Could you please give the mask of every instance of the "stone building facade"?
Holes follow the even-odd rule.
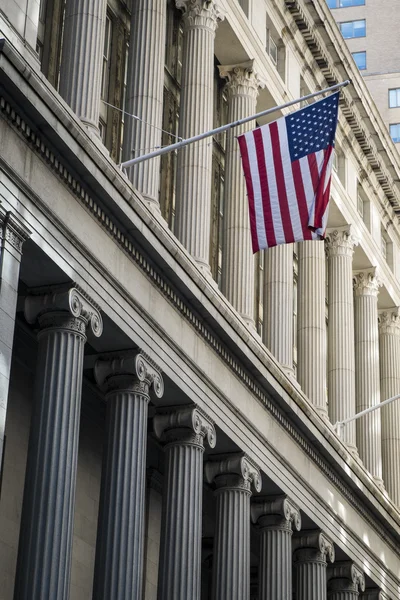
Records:
[[[400,336],[400,159],[326,5],[322,0],[175,0],[65,0],[0,0],[0,405],[1,479],[0,512],[0,600],[156,600],[356,600],[397,600],[400,595],[400,543],[399,404],[393,404],[346,427],[340,439],[332,425],[399,392]],[[125,159],[233,119],[237,119],[346,79],[353,83],[342,91],[327,240],[277,247],[255,257],[251,255],[246,199],[234,134],[219,136],[123,173],[118,164]]]

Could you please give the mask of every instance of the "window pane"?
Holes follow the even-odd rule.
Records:
[[[352,53],[353,59],[354,59],[357,66],[360,70],[365,70],[366,68],[366,53],[367,52],[363,51],[362,52],[358,52]]]
[[[346,22],[340,24],[341,33],[345,39],[359,37],[364,37],[366,34],[366,24],[365,20],[359,20]]]
[[[396,89],[389,90],[389,107],[393,108],[394,107],[399,107],[400,105],[400,88],[396,88]]]
[[[400,124],[391,124],[390,127],[390,134],[392,138],[393,141],[397,143],[400,142]]]
[[[337,6],[337,0],[327,0],[328,7],[332,9],[336,8]]]
[[[339,0],[339,6],[342,7],[347,7],[354,6],[365,5],[365,0]]]

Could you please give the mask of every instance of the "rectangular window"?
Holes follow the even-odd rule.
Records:
[[[346,39],[352,38],[365,37],[366,33],[366,19],[352,21],[344,22],[340,23],[340,27],[342,35]]]
[[[389,107],[392,108],[396,107],[400,107],[400,88],[396,88],[394,89],[390,89],[389,92]]]
[[[348,7],[365,5],[365,0],[327,0],[328,7],[332,9],[339,8],[343,8]]]
[[[356,52],[352,53],[353,58],[359,70],[365,70],[366,68],[366,51],[359,51],[361,52]]]
[[[400,123],[396,123],[398,124],[390,124],[390,134],[392,138],[392,139],[395,143],[399,143],[400,141]]]
[[[108,101],[108,95],[110,79],[110,62],[111,47],[112,25],[111,20],[107,14],[106,18],[103,54],[102,78],[101,97],[103,100]]]

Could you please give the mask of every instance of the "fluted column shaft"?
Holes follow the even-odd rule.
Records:
[[[273,498],[257,499],[253,502],[251,510],[252,520],[260,529],[259,596],[259,600],[292,600],[292,525],[298,532],[301,527],[301,518],[299,509],[287,498],[283,497]]]
[[[316,532],[308,535],[304,532],[298,537],[294,539],[295,555],[296,583],[296,600],[327,600],[327,560],[334,562],[334,549],[332,541],[327,538],[324,534]]]
[[[399,394],[400,390],[400,321],[399,310],[390,312],[386,311],[380,314],[379,319],[380,345],[380,374],[381,396],[382,401]],[[400,399],[382,408],[381,412],[382,426],[382,456],[383,478],[386,490],[394,503],[400,508]]]
[[[227,298],[247,323],[254,327],[254,261],[252,252],[248,206],[243,170],[240,160],[239,148],[236,137],[248,131],[253,126],[249,122],[228,132],[225,163],[226,167],[223,233],[223,250],[222,291]],[[229,79],[226,87],[228,98],[228,122],[236,121],[255,113],[259,83],[257,75],[253,71],[253,60],[239,65],[219,67],[221,76]]]
[[[265,250],[264,287],[264,308],[263,331],[264,343],[289,374],[293,374],[293,244],[284,244]]]
[[[221,13],[215,0],[208,1],[200,0],[176,0],[177,7],[184,9],[183,24],[184,32],[181,97],[180,108],[179,134],[183,139],[213,129],[213,109],[214,43],[215,33]],[[176,197],[176,234],[185,247],[205,272],[210,273],[209,261],[210,257],[211,182],[212,166],[212,141],[204,140],[181,149],[178,153]]]
[[[75,289],[58,296],[28,297],[25,306],[25,316],[30,323],[38,320],[40,330],[38,334],[38,356],[23,503],[18,558],[14,596],[15,600],[42,600],[47,597],[56,600],[66,600],[69,595],[77,459],[84,346],[86,339],[86,328],[91,317],[87,311],[93,308]],[[102,328],[98,313],[96,327],[99,336]]]
[[[144,528],[145,516],[145,481],[149,388],[152,381],[156,381],[155,390],[158,397],[162,396],[162,378],[142,354],[111,361],[97,361],[95,368],[96,381],[108,390],[106,396],[107,401],[106,434],[101,486],[93,593],[93,600],[126,600],[141,600],[143,583]]]
[[[329,230],[326,240],[326,252],[328,260],[328,386],[329,416],[332,423],[342,421],[355,415],[356,410],[355,389],[354,321],[354,307],[352,281],[352,261],[356,239],[351,233],[350,228]],[[344,426],[343,439],[352,451],[356,453],[356,425],[354,421]]]
[[[374,272],[357,273],[354,278],[355,301],[355,350],[356,372],[356,413],[360,412],[365,409],[380,404],[379,348],[377,300],[379,281]],[[381,427],[381,417],[379,409],[357,420],[356,430],[357,434],[357,445],[361,459],[366,467],[378,484],[382,483]]]
[[[216,487],[216,519],[213,558],[212,600],[249,600],[250,596],[250,509],[251,483],[259,491],[261,487],[261,479],[259,470],[245,457],[238,456],[217,462],[210,462],[206,464],[206,477],[209,482],[215,481]]]
[[[215,430],[210,420],[197,409],[190,408],[171,413],[156,415],[154,426],[157,437],[166,439],[165,456],[165,469],[158,590],[158,600],[199,600],[201,589],[201,553],[202,519],[203,471],[204,438],[206,435],[210,445],[215,446]]]
[[[99,112],[99,106],[101,90],[102,64],[106,10],[106,0],[67,0],[65,15],[59,91],[62,96],[81,120],[98,134]]]
[[[147,123],[127,117],[124,128],[123,152],[124,156],[123,160],[128,160],[146,152],[150,152],[161,145],[165,42],[166,24],[166,9],[167,3],[163,0],[139,0],[133,3],[130,34],[130,49],[128,63],[126,101],[125,108],[128,113],[138,116]],[[159,208],[160,156],[141,163],[129,169],[129,177],[136,188],[157,207]]]
[[[327,360],[327,347],[325,313],[325,255],[323,242],[317,241],[305,241],[298,244],[298,307],[297,330],[297,379],[302,389],[321,415],[327,418],[326,370]]]

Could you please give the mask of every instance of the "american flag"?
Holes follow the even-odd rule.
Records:
[[[324,237],[327,222],[335,132],[337,124],[339,92],[275,121],[238,137],[248,196],[253,252],[281,244],[305,240],[320,239]]]

